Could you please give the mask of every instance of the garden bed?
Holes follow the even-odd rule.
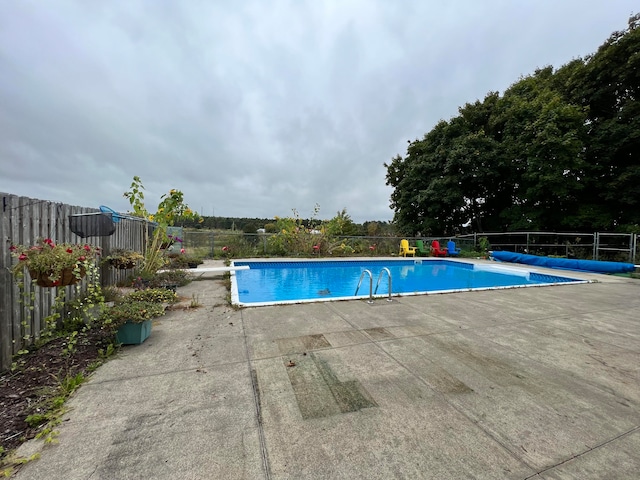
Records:
[[[45,415],[53,399],[63,397],[77,383],[95,369],[99,365],[113,340],[113,335],[99,329],[93,329],[86,332],[80,332],[74,337],[65,336],[57,338],[28,353],[16,357],[13,369],[0,373],[0,459],[23,442],[33,438],[40,432],[48,422]],[[29,415],[43,415],[42,422],[38,423],[36,418],[29,424],[26,420]]]

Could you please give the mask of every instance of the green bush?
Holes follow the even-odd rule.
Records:
[[[160,303],[145,301],[127,301],[125,296],[125,301],[107,309],[102,315],[103,322],[107,325],[111,324],[112,326],[117,327],[127,322],[139,323],[161,316],[165,314],[165,307]]]
[[[162,287],[166,285],[170,285],[185,286],[191,282],[191,278],[188,272],[183,270],[171,270],[157,273],[150,279],[149,283],[149,287],[152,288]]]

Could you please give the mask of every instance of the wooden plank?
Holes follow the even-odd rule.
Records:
[[[1,193],[2,201],[0,212],[0,237],[3,247],[0,253],[0,366],[0,370],[4,370],[10,367],[12,354],[12,336],[14,288],[13,276],[9,270],[13,262],[9,248],[12,244],[10,231],[11,221],[10,217],[13,213],[11,207],[14,196],[5,193]]]

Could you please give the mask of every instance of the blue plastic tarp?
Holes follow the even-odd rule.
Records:
[[[625,273],[634,271],[635,265],[628,263],[602,261],[570,259],[564,258],[554,258],[524,254],[506,251],[494,251],[490,253],[494,259],[506,262],[528,264],[542,267],[593,272],[596,273]]]

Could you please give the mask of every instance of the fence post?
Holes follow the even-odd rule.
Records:
[[[594,260],[598,260],[599,241],[599,237],[598,232],[594,232],[593,250],[593,254],[592,256]]]

